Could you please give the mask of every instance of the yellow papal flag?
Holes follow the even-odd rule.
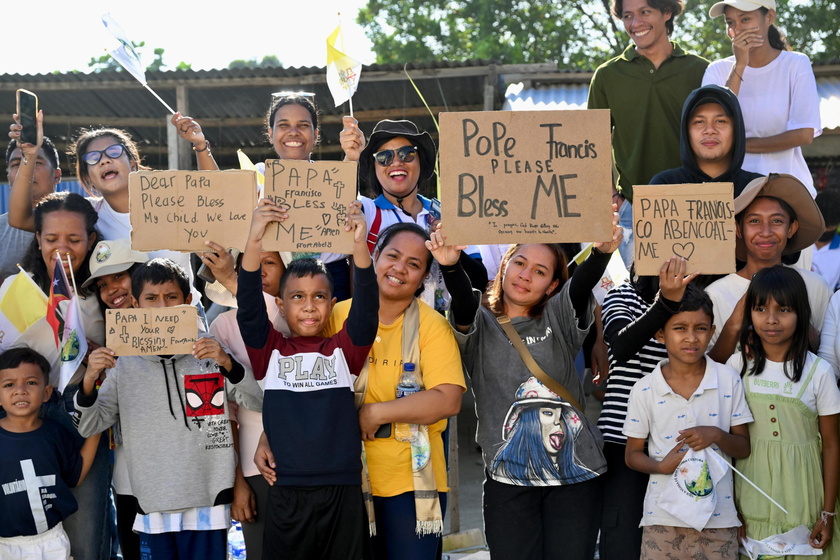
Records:
[[[336,107],[351,99],[357,89],[362,68],[362,64],[343,52],[343,41],[341,37],[341,27],[339,24],[327,39],[327,69],[326,74],[328,86],[333,97]]]
[[[4,288],[0,290],[0,350],[9,349],[25,331],[35,323],[46,315],[47,305],[47,297],[26,272],[19,272],[11,282],[6,282]]]

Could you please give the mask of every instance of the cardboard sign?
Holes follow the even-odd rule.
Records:
[[[442,218],[451,244],[493,244],[519,242],[552,242],[609,241],[612,236],[611,199],[612,171],[609,110],[572,111],[516,111],[445,113],[440,114],[440,169]]]
[[[687,261],[687,273],[698,271],[704,274],[727,274],[735,271],[735,227],[732,183],[706,183],[694,184],[634,186],[633,214],[636,274],[658,276],[663,262],[673,256],[684,257]]]
[[[281,223],[270,223],[263,239],[263,249],[267,251],[326,252],[348,254],[353,252],[353,231],[345,232],[347,208],[356,198],[357,164],[353,162],[324,161],[318,162],[287,160],[266,160],[265,165],[265,197],[289,207],[288,219]]]
[[[131,236],[131,248],[142,251],[167,250],[186,252],[206,250],[205,241],[213,241],[225,247],[244,250],[253,212],[257,202],[256,172],[245,170],[224,171],[143,171],[131,173],[129,181]]]
[[[190,354],[197,337],[197,309],[193,306],[180,304],[180,306],[160,308],[112,309],[106,310],[106,346],[115,352],[116,356],[139,355],[157,355]]]

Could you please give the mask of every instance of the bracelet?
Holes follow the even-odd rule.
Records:
[[[837,515],[837,513],[835,512],[822,511],[821,514],[821,519],[823,523],[823,525],[827,525],[829,520],[829,518],[833,517]]]
[[[736,76],[739,77],[740,81],[743,82],[744,82],[744,80],[742,76],[738,73],[737,72],[733,66],[732,70],[733,74],[734,72]]]
[[[205,139],[205,147],[202,149],[196,149],[195,145],[193,145],[193,150],[197,153],[207,151],[209,151],[211,146],[209,141]]]

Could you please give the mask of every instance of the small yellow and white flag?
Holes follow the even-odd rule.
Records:
[[[343,52],[344,48],[340,25],[327,37],[327,69],[326,73],[327,83],[334,100],[336,107],[351,100],[351,116],[352,114],[352,103],[351,98],[357,89],[362,68],[362,64]]]
[[[25,331],[35,323],[45,317],[47,309],[47,297],[26,272],[20,272],[11,282],[6,284],[6,289],[0,295],[0,350],[9,349]]]
[[[592,291],[595,298],[599,305],[602,305],[607,293],[613,288],[620,285],[629,280],[629,273],[620,256],[617,250],[612,255],[612,256],[601,279]],[[588,257],[591,252],[593,244],[588,242],[579,253],[573,257],[571,262],[575,262],[579,265]]]

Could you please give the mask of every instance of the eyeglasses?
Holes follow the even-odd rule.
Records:
[[[373,154],[373,157],[378,164],[383,167],[387,167],[393,162],[395,153],[398,158],[403,162],[408,163],[414,161],[417,155],[417,147],[409,145],[400,147],[396,150],[389,149],[383,150]]]
[[[122,156],[126,149],[124,145],[118,143],[107,147],[103,150],[95,151],[89,151],[82,156],[82,159],[87,165],[92,166],[99,163],[103,154],[111,159],[116,159]]]

